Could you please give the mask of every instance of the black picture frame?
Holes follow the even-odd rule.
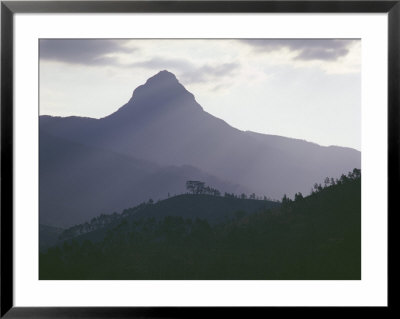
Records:
[[[152,308],[140,307],[117,307],[113,308],[103,307],[63,307],[58,308],[36,307],[30,308],[14,307],[13,298],[13,106],[13,21],[15,13],[102,13],[136,12],[185,13],[243,12],[250,13],[261,12],[282,13],[388,13],[388,19],[388,160],[388,178],[388,201],[389,235],[393,234],[389,227],[395,227],[391,217],[398,211],[397,190],[399,186],[400,102],[400,0],[392,1],[369,1],[361,0],[359,1],[1,1],[1,8],[1,283],[1,317],[12,318],[111,318],[154,317],[203,317],[209,314],[222,317],[229,311],[237,315],[249,316],[249,311],[267,312],[278,308],[214,308],[156,307]],[[310,308],[286,307],[285,312],[299,315]],[[384,311],[391,309],[392,303],[392,295],[389,290],[388,307],[379,308]],[[336,308],[331,314],[337,316]]]

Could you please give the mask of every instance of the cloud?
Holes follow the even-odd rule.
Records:
[[[341,57],[346,56],[349,52],[351,46],[354,42],[360,40],[348,39],[240,39],[241,42],[251,46],[258,52],[269,52],[279,50],[285,48],[296,53],[295,60],[313,60],[334,61]]]
[[[108,55],[114,55],[118,53],[130,53],[136,50],[135,48],[129,48],[123,45],[128,41],[124,40],[92,39],[42,39],[40,42],[40,60],[46,60],[55,61],[72,64],[95,65],[118,65],[119,63],[116,57]]]
[[[180,77],[186,84],[201,83],[205,83],[209,81],[214,81],[230,75],[240,66],[238,63],[207,64],[199,66],[185,59],[157,57],[154,57],[150,59],[129,64],[130,67],[137,67],[154,70],[161,70],[166,69],[171,71],[180,73]]]
[[[183,77],[187,83],[204,83],[212,80],[218,78],[222,78],[231,75],[241,66],[237,63],[222,63],[224,64],[214,65],[207,64],[200,67],[194,68],[183,73]]]
[[[139,67],[158,70],[169,68],[170,69],[177,69],[179,70],[190,69],[194,67],[193,64],[188,61],[184,59],[167,58],[159,57],[155,57],[148,60],[146,60],[129,64],[129,66],[135,67]]]
[[[177,73],[186,84],[214,82],[217,88],[219,84],[218,81],[231,74],[239,67],[239,63],[212,63],[200,65],[194,61],[184,58],[178,58],[170,56],[157,56],[152,55],[132,62],[123,62],[117,58],[119,54],[128,54],[140,49],[137,47],[129,47],[126,45],[129,40],[97,39],[42,39],[40,42],[40,60],[54,61],[69,64],[97,66],[110,66],[118,68],[142,68],[157,71],[167,69]]]

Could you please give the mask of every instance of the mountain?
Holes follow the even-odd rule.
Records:
[[[129,192],[129,183],[142,173],[141,169],[134,170],[130,173],[116,169],[120,162],[113,164],[110,159],[103,168],[102,154],[94,156],[89,153],[95,149],[117,157],[132,158],[136,166],[140,161],[144,166],[153,165],[163,168],[174,167],[175,172],[167,169],[170,184],[176,179],[177,168],[188,167],[195,169],[222,185],[220,191],[224,192],[234,188],[247,193],[254,192],[258,194],[280,199],[284,193],[292,196],[297,192],[309,193],[310,185],[323,180],[326,176],[335,177],[361,166],[361,153],[352,149],[340,147],[324,147],[306,141],[239,130],[206,112],[196,101],[194,95],[186,90],[171,72],[161,71],[134,90],[132,97],[129,101],[114,113],[101,119],[40,116],[40,143],[44,147],[40,152],[41,159],[47,156],[46,140],[41,138],[43,133],[66,144],[71,143],[87,150],[73,152],[78,167],[66,167],[71,163],[64,163],[61,156],[40,165],[40,176],[58,176],[62,179],[54,178],[52,187],[41,177],[41,204],[45,205],[50,195],[49,191],[57,191],[60,195],[59,207],[68,206],[81,191],[85,206],[94,206],[95,199],[85,198],[84,193],[94,187],[93,197],[118,204],[122,197],[129,196],[132,203],[139,200],[134,191]],[[111,170],[115,180],[119,180],[118,176],[129,181],[113,184],[111,180],[108,185],[113,194],[119,194],[118,198],[109,197],[103,186],[97,182],[98,175],[107,174]],[[72,197],[64,198],[65,178],[72,184],[79,182],[80,191],[76,190]],[[98,168],[92,173],[84,171],[90,169],[90,164],[80,167],[79,157],[86,153],[86,160]],[[158,178],[154,178],[151,183],[146,176],[147,192],[160,186]],[[164,183],[163,194],[175,192]],[[49,214],[57,214],[55,209],[42,208]],[[69,177],[64,173],[64,169],[76,172]],[[187,171],[185,178],[196,179]],[[65,209],[65,214],[72,214],[71,210]],[[79,173],[87,176],[79,179]]]

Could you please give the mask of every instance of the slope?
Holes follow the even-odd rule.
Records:
[[[249,191],[275,198],[281,198],[284,193],[293,196],[296,191],[309,192],[309,185],[328,176],[338,177],[344,172],[360,167],[361,153],[353,149],[338,147],[324,147],[305,141],[262,134],[241,131],[230,126],[225,122],[207,113],[196,101],[193,94],[189,92],[183,87],[171,72],[161,71],[135,90],[130,100],[116,112],[100,120],[73,117],[63,118],[41,117],[40,122],[41,129],[56,136],[93,147],[99,147],[113,152],[147,160],[162,166],[176,166],[187,165],[195,167],[222,180],[241,185]]]
[[[188,166],[179,167],[175,166],[163,167],[144,160],[138,160],[131,156],[121,154],[99,148],[72,142],[49,134],[40,130],[39,163],[39,189],[40,223],[48,225],[67,227],[83,222],[101,214],[108,214],[119,211],[127,207],[132,207],[151,198],[155,200],[167,198],[168,194],[183,193],[185,189],[185,181],[192,179],[199,179],[221,190],[232,192],[241,191],[240,187],[223,181],[198,169]]]

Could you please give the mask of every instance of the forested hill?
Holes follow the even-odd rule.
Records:
[[[45,225],[39,224],[39,249],[40,251],[44,251],[58,242],[59,237],[65,229]]]
[[[136,222],[150,218],[158,221],[163,219],[168,216],[179,217],[194,220],[198,218],[206,220],[211,226],[220,223],[225,223],[240,216],[254,213],[279,206],[279,202],[268,200],[260,200],[239,198],[232,194],[225,194],[225,196],[217,196],[201,194],[182,194],[154,203],[151,199],[147,202],[131,208],[123,210],[122,214],[113,213],[108,215],[104,214],[100,215],[85,223],[73,226],[58,233],[58,238],[48,236],[47,228],[41,228],[41,240],[47,239],[46,244],[41,245],[45,249],[49,248],[50,239],[53,239],[53,245],[57,243],[61,244],[66,240],[76,239],[81,242],[85,240],[90,240],[94,242],[104,239],[108,231],[123,221],[132,222]]]
[[[354,170],[351,174],[332,182],[327,179],[325,186],[316,184],[312,195],[304,197],[298,193],[295,201],[285,198],[280,206],[257,213],[245,215],[239,214],[233,219],[221,224],[211,224],[205,220],[170,216],[158,220],[154,218],[132,220],[125,218],[108,230],[103,240],[94,242],[88,240],[67,242],[62,246],[49,249],[47,253],[40,255],[40,279],[186,279],[245,279],[308,280],[312,279],[325,280],[335,279],[344,280],[361,280],[361,178],[359,170]]]
[[[137,210],[134,209],[125,211],[126,213],[130,213],[130,219],[135,220],[142,218],[153,217],[157,219],[161,219],[168,216],[179,216],[185,219],[194,219],[198,218],[207,220],[211,224],[216,224],[229,221],[239,214],[254,213],[258,211],[279,206],[279,202],[265,200],[245,199],[233,197],[227,197],[197,194],[198,195],[187,194],[183,194],[164,200],[152,205],[147,205],[145,209]]]

